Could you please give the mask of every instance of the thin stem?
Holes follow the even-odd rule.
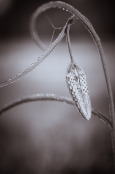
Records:
[[[75,19],[73,16],[69,18],[66,23],[62,30],[58,36],[55,40],[49,47],[46,51],[44,51],[42,55],[39,57],[38,57],[37,61],[32,64],[28,67],[22,72],[18,74],[12,78],[7,80],[7,81],[0,83],[0,88],[1,88],[10,84],[11,84],[20,79],[24,76],[30,72],[40,64],[53,50],[61,41],[65,35],[65,32],[68,25],[69,24],[73,22],[74,19],[75,21]]]
[[[70,98],[64,96],[60,96],[55,94],[35,94],[27,97],[21,98],[23,99],[18,99],[4,106],[0,111],[0,115],[4,114],[7,111],[17,106],[18,105],[20,105],[24,103],[39,101],[54,101],[66,103],[71,105],[75,106],[75,105],[74,101]],[[108,125],[108,127],[112,129],[112,125],[110,120],[105,116],[101,113],[97,111],[94,108],[92,111],[92,115],[93,114],[99,118],[103,121]]]
[[[38,57],[37,61],[33,63],[22,72],[18,74],[12,78],[7,80],[7,81],[0,83],[0,88],[1,88],[10,84],[11,84],[20,79],[24,76],[30,72],[40,64],[52,51],[63,38],[65,34],[65,28],[63,28],[63,29],[59,35],[56,39],[44,53],[39,57]]]
[[[70,33],[69,35],[70,31],[70,23],[67,28],[67,32],[66,30],[67,34],[66,35],[67,40],[68,48],[71,60],[71,63],[74,63],[73,55],[72,54],[72,50],[70,38]]]
[[[1,83],[0,84],[0,88],[1,88],[10,84],[11,84],[20,79],[27,74],[37,67],[52,51],[62,39],[64,37],[65,33],[64,29],[63,31],[62,29],[61,36],[60,34],[57,38],[50,46],[40,57],[38,57],[37,61],[33,63],[22,72],[11,78],[6,81],[5,81]]]

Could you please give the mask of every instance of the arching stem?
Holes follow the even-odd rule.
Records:
[[[18,99],[4,106],[0,111],[0,115],[4,114],[7,111],[15,107],[24,103],[39,101],[54,101],[66,103],[71,105],[75,106],[75,105],[74,101],[70,98],[64,96],[60,96],[55,94],[36,94],[26,97],[24,97],[20,99]],[[109,128],[112,129],[112,125],[110,120],[103,114],[99,112],[94,109],[92,110],[92,114],[93,114],[103,121],[105,123],[106,123]]]

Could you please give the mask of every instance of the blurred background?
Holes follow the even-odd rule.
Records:
[[[112,160],[111,137],[109,128],[101,121],[96,116],[92,115],[91,121],[86,121],[79,113],[75,107],[66,104],[55,102],[41,101],[43,102],[35,102],[21,105],[10,110],[3,114],[0,120],[0,174],[7,174],[11,173],[20,174],[75,174],[112,173]],[[36,9],[36,8],[44,3],[50,1],[44,0],[0,0],[0,82],[4,81],[14,76],[26,68],[38,58],[42,54],[42,50],[37,46],[31,37],[30,30],[30,19],[32,14]],[[6,104],[18,98],[38,93],[57,93],[55,94],[71,97],[67,88],[65,79],[67,68],[70,62],[66,39],[64,39],[55,49],[37,68],[20,80],[10,85],[0,89],[0,109]],[[72,49],[74,58],[79,65],[83,67],[86,72],[92,106],[103,113],[109,118],[107,93],[105,80],[98,52],[94,43],[90,35],[78,20],[71,28],[70,36],[71,34]],[[115,53],[115,31],[114,4],[112,0],[103,1],[91,0],[66,0],[64,1],[72,5],[76,8],[90,20],[99,36],[102,42],[105,54],[111,81],[113,91],[113,95],[115,92],[115,86],[114,69],[115,61],[114,57]],[[43,41],[47,49],[52,37],[53,29],[48,19],[57,27],[63,26],[70,15],[69,13],[58,9],[48,10],[38,18],[37,27],[41,40]],[[55,30],[55,34],[53,39],[55,39],[60,30]]]

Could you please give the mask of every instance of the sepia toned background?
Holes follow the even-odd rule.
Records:
[[[96,116],[92,115],[91,121],[86,121],[79,113],[75,107],[63,103],[43,101],[41,102],[35,102],[21,105],[10,110],[3,114],[0,118],[0,174],[7,174],[11,173],[20,174],[73,174],[112,173],[112,160],[111,137],[109,128],[100,120]],[[42,54],[42,50],[37,46],[31,37],[30,28],[30,19],[32,14],[37,7],[46,2],[49,2],[46,0],[15,0],[0,0],[0,82],[4,81],[14,76],[25,69],[32,63]],[[66,39],[64,39],[43,62],[33,71],[15,83],[0,89],[0,109],[6,104],[16,99],[33,94],[42,93],[54,93],[58,95],[66,96],[70,97],[65,78],[67,69],[70,62]],[[70,34],[71,38],[73,55],[75,60],[86,72],[92,106],[103,113],[109,118],[107,93],[105,81],[100,59],[95,45],[90,35],[78,20],[71,28]],[[115,61],[114,57],[115,53],[115,27],[114,8],[113,1],[81,0],[65,0],[65,2],[69,3],[75,7],[91,21],[102,42],[105,54],[111,81],[113,91],[113,95],[115,86],[114,69]],[[49,18],[56,27],[64,26],[67,19],[70,15],[66,12],[56,9],[52,9],[41,15],[38,21],[37,28],[41,38],[47,48],[50,43],[53,31],[53,29],[48,19]],[[54,38],[54,40],[60,31],[56,29]]]

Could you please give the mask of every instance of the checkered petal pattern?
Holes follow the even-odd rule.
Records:
[[[86,77],[86,75],[82,68],[76,64],[75,63],[71,63],[69,66],[68,70],[67,71],[66,79],[67,85],[69,89],[69,91],[75,103],[75,104],[79,110],[83,117],[85,117],[88,121],[91,117],[92,110],[91,108],[91,104],[88,88]]]

